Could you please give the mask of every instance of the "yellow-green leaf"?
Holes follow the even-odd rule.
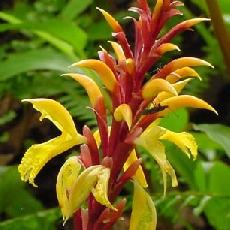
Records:
[[[130,230],[154,230],[156,229],[157,221],[157,215],[154,203],[148,193],[136,182],[134,182],[134,189],[133,204],[131,217],[130,224]]]

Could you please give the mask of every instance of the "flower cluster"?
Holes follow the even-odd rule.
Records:
[[[98,130],[94,132],[85,125],[81,134],[79,134],[69,113],[60,103],[50,99],[27,99],[23,101],[32,103],[35,109],[41,112],[41,119],[46,118],[53,122],[56,127],[61,131],[61,135],[44,143],[32,145],[25,154],[19,167],[22,181],[28,181],[35,186],[34,180],[41,169],[50,159],[79,144],[81,153],[77,156],[71,156],[63,165],[57,177],[57,196],[63,216],[64,222],[74,215],[74,222],[77,229],[86,229],[90,230],[109,229],[121,216],[125,206],[125,199],[117,200],[117,198],[125,184],[131,179],[134,183],[133,208],[130,223],[130,229],[135,230],[140,228],[148,230],[156,228],[156,212],[153,201],[146,190],[148,186],[142,167],[142,162],[137,153],[136,146],[143,146],[158,164],[163,174],[164,194],[166,190],[166,183],[167,173],[171,178],[173,188],[178,184],[174,169],[166,157],[165,148],[161,140],[167,140],[175,144],[186,154],[195,158],[197,154],[197,145],[192,135],[186,132],[176,133],[159,126],[159,120],[170,112],[182,107],[189,107],[207,109],[216,113],[213,107],[201,99],[188,95],[179,95],[192,78],[200,78],[197,72],[191,67],[198,66],[206,66],[213,67],[207,62],[198,58],[184,57],[173,60],[161,68],[150,79],[145,77],[152,66],[168,51],[179,51],[178,47],[170,42],[177,34],[202,21],[207,21],[207,18],[197,18],[185,21],[175,26],[168,33],[161,35],[160,33],[166,22],[172,17],[182,13],[176,8],[184,4],[178,1],[166,0],[157,0],[152,12],[146,0],[137,0],[137,6],[130,9],[139,15],[138,19],[133,18],[135,29],[135,45],[131,47],[121,26],[110,14],[103,10],[98,8],[113,31],[113,35],[117,42],[110,42],[114,51],[114,55],[109,54],[104,48],[99,53],[99,60],[90,59],[74,63],[73,66],[90,69],[96,72],[106,90],[99,88],[95,81],[86,75],[75,73],[63,74],[69,76],[85,88],[90,100],[91,106],[97,120]],[[105,101],[105,93],[110,98],[112,106],[108,107]],[[109,124],[108,115],[112,115],[112,120]],[[141,203],[142,209],[138,208]]]

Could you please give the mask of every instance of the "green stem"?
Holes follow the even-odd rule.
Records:
[[[217,0],[206,0],[206,4],[207,4],[212,22],[216,36],[217,38],[223,54],[226,66],[226,68],[229,74],[230,74],[230,51],[229,53],[230,47],[230,35],[224,23],[224,20]]]

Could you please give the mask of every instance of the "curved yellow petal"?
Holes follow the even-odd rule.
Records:
[[[166,79],[168,81],[171,83],[175,83],[178,80],[182,78],[189,77],[195,77],[199,79],[200,80],[202,80],[198,73],[193,69],[189,67],[184,67],[180,69],[179,69],[172,73],[167,76]]]
[[[62,133],[61,135],[55,138],[41,144],[36,144],[31,146],[26,152],[18,168],[20,174],[23,181],[28,181],[35,186],[34,181],[35,178],[39,172],[50,159],[60,154],[76,145],[80,144],[85,142],[85,138],[78,133],[75,128],[74,123],[70,115],[66,109],[62,105],[55,101],[50,99],[26,99],[25,101],[33,103],[34,108],[42,113],[41,119],[47,118],[53,122]]]
[[[161,69],[160,68],[159,72],[155,75],[161,77],[165,77],[169,74],[175,71],[184,67],[199,66],[208,66],[214,68],[210,63],[204,60],[198,58],[192,57],[183,57],[176,59],[172,61],[167,64]]]
[[[105,19],[110,26],[114,32],[118,32],[122,31],[122,29],[120,25],[115,18],[110,15],[109,13],[104,10],[97,7],[96,9],[100,11],[103,15]]]
[[[110,169],[108,168],[103,168],[99,174],[98,175],[98,179],[95,188],[92,189],[93,196],[95,197],[96,201],[105,206],[111,209],[116,210],[118,210],[117,209],[113,207],[108,198],[108,185],[110,177]]]
[[[152,16],[153,21],[154,21],[155,23],[158,18],[161,12],[161,10],[163,6],[164,1],[162,0],[157,0],[156,3],[156,4],[153,11]]]
[[[165,100],[169,98],[175,96],[171,93],[165,92],[161,92],[161,94],[160,92],[154,100],[154,103],[157,104],[158,104],[164,100]],[[185,81],[180,81],[173,84],[171,85],[174,87],[178,94],[179,94],[191,79],[190,77],[189,79],[183,80]]]
[[[121,46],[122,45],[120,45],[116,42],[110,42],[113,49],[115,53],[118,60],[119,61],[125,61],[126,59],[124,52]]]
[[[102,96],[102,94],[97,84],[92,79],[85,75],[72,73],[67,73],[69,74],[63,74],[71,77],[84,87],[87,92],[88,95],[91,103],[93,107],[95,107],[98,101]]]
[[[108,90],[113,91],[115,86],[117,83],[115,76],[110,68],[103,62],[99,60],[89,59],[87,60],[82,60],[78,62],[73,64],[72,66],[82,67],[89,68],[97,72],[97,73],[100,77],[102,81]]]
[[[145,175],[143,171],[142,166],[140,165],[136,172],[136,173],[133,178],[135,180],[143,187],[145,188],[148,187],[147,181],[146,180]],[[124,171],[126,171],[137,159],[135,148],[130,154],[127,160],[124,165]]]
[[[195,159],[197,155],[197,151],[198,147],[196,143],[195,138],[190,134],[185,132],[177,133],[167,130],[166,131],[160,138],[160,139],[164,139],[172,142],[176,145],[190,158],[190,152],[194,159]]]
[[[157,214],[154,203],[151,197],[138,183],[134,181],[134,192],[133,199],[132,212],[130,222],[130,226],[129,230],[140,230],[138,229],[147,230],[154,230],[156,229],[157,221]]]
[[[115,110],[114,113],[114,117],[116,121],[126,121],[127,124],[129,128],[130,128],[132,124],[132,120],[133,116],[132,111],[129,105],[127,104],[123,104],[119,105]]]
[[[188,20],[187,20],[184,22],[187,28],[188,27],[189,28],[201,22],[207,21],[211,21],[210,20],[209,18],[193,18]]]
[[[167,52],[173,51],[175,50],[180,51],[179,47],[178,46],[171,43],[165,43],[161,45],[160,45],[158,49],[157,47],[157,52],[161,55],[162,55]]]
[[[177,93],[173,86],[167,81],[163,79],[157,78],[155,79],[151,79],[143,86],[142,91],[142,95],[145,100],[150,101],[156,97],[160,92],[164,91],[172,93],[173,95],[177,95]]]
[[[81,165],[78,160],[78,158],[74,156],[75,157],[71,157],[68,159],[66,161],[61,168],[58,174],[57,179],[56,187],[57,197],[62,213],[64,221],[68,219],[73,214],[73,210],[71,208],[70,202],[69,197],[70,199],[70,193],[71,193],[75,182],[79,174],[81,169]]]
[[[178,94],[182,93],[181,92],[185,87],[185,86],[193,79],[190,78],[186,79],[182,81],[177,82],[171,85],[174,87]]]
[[[54,124],[60,131],[68,133],[73,136],[77,135],[78,136],[79,135],[76,130],[74,122],[71,116],[64,106],[63,106],[58,102],[51,99],[39,98],[37,99],[25,99],[21,101],[24,102],[28,102],[32,103],[34,108],[38,111],[41,112],[41,116],[40,120],[46,118],[53,122]]]
[[[188,95],[179,95],[181,96],[177,96],[171,97],[161,102],[161,105],[164,106],[168,106],[168,108],[161,112],[160,113],[160,114],[164,114],[169,111],[172,111],[178,108],[185,107],[198,108],[202,109],[206,109],[212,111],[217,114],[218,114],[216,110],[210,105],[206,102],[196,97]]]

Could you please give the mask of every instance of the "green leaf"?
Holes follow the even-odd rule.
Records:
[[[188,114],[187,110],[182,108],[170,113],[165,117],[161,119],[160,124],[160,126],[164,127],[172,131],[176,132],[180,132],[184,130],[185,130],[186,127],[188,122]]]
[[[206,133],[200,133],[194,132],[190,132],[194,137],[196,140],[198,146],[200,150],[205,151],[203,152],[213,150],[218,151],[219,149],[219,151],[223,150],[223,147],[208,137]]]
[[[194,125],[194,127],[197,131],[198,130],[205,132],[209,138],[221,145],[224,149],[227,155],[230,157],[230,141],[229,143],[230,135],[230,127],[225,126],[220,124],[202,124],[200,125]]]
[[[0,24],[0,31],[3,32],[7,30],[13,30],[17,29],[22,30],[28,30],[33,33],[46,40],[53,45],[67,54],[71,57],[75,57],[73,50],[74,49],[77,53],[81,55],[83,54],[83,50],[86,44],[87,38],[86,33],[76,25],[72,22],[62,20],[57,18],[53,18],[46,21],[41,22],[37,22],[21,21],[13,16],[4,12],[0,12],[0,18],[10,23],[11,24]]]
[[[230,198],[214,198],[209,201],[204,210],[210,224],[217,230],[229,230],[230,222],[230,208],[229,210],[230,204]]]
[[[61,17],[65,19],[72,20],[78,15],[84,11],[93,1],[94,0],[69,0],[68,4],[66,6],[61,13]]]
[[[133,205],[130,223],[130,230],[154,230],[156,229],[157,219],[157,215],[154,203],[152,199],[146,191],[136,182],[134,182],[134,188]]]
[[[211,169],[210,168],[209,174],[208,187],[208,191],[213,193],[216,194],[226,196],[230,196],[230,179],[229,181],[230,175],[230,167],[227,165],[221,162],[215,162],[215,163]]]
[[[225,164],[221,162],[215,162],[209,163],[200,161],[196,168],[194,173],[197,186],[198,190],[201,192],[206,192],[209,194],[216,196],[230,196],[230,184],[229,180],[230,176],[230,167]]]
[[[18,172],[17,167],[10,166],[12,167],[1,167],[0,174],[0,213],[2,212],[6,213],[9,217],[14,217],[23,216],[29,214],[34,213],[43,209],[43,208],[40,202],[35,199],[25,188],[25,183],[21,181]],[[1,226],[0,229],[2,229]]]
[[[44,49],[28,51],[10,55],[8,59],[5,60],[0,63],[0,81],[4,81],[12,77],[21,73],[30,71],[35,70],[54,70],[62,72],[66,72],[67,71],[67,67],[71,64],[71,60],[65,57],[59,53],[51,49],[46,48],[42,48]]]
[[[45,230],[54,230],[58,228],[55,224],[60,218],[60,214],[59,210],[55,208],[56,209],[51,209],[43,211],[38,212],[34,214],[16,218],[10,220],[4,221],[0,223],[0,229],[3,230],[13,230],[11,229],[18,230],[36,230],[40,229]]]

